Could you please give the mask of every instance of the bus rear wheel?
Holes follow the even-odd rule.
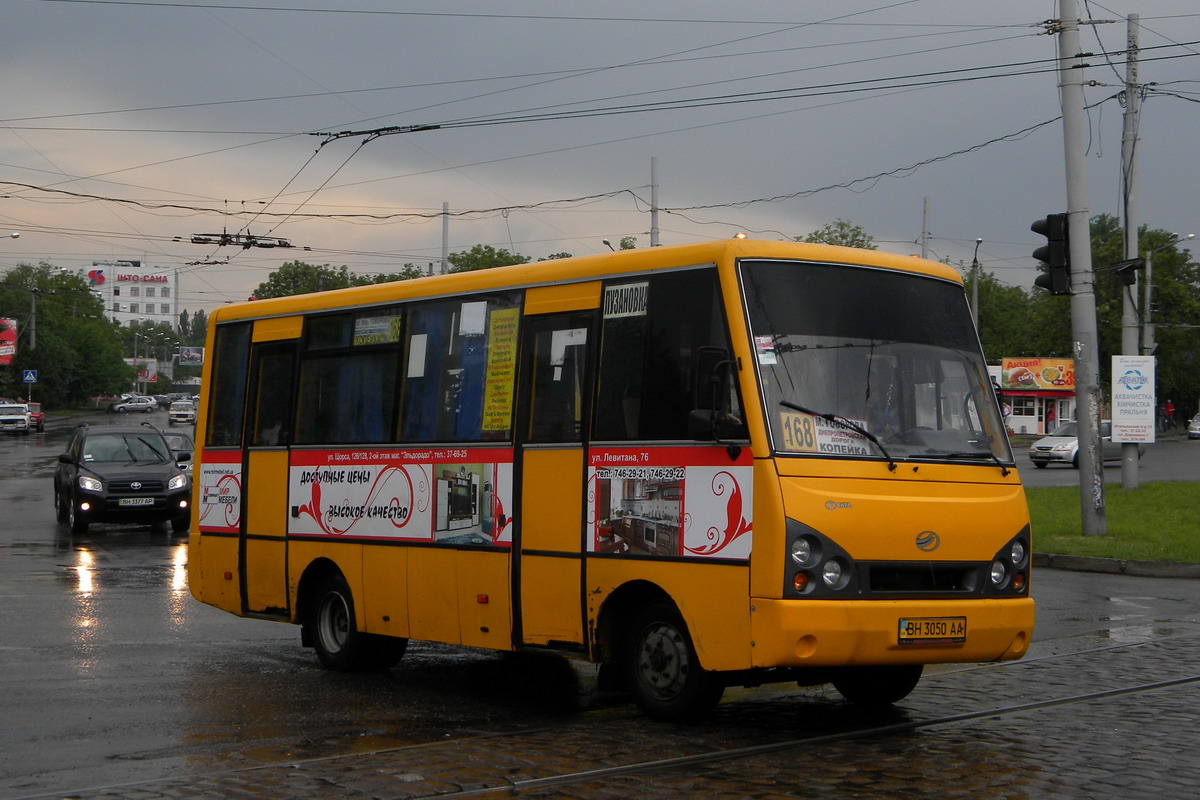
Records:
[[[841,668],[832,679],[833,685],[844,698],[857,705],[870,706],[884,706],[893,704],[905,698],[916,686],[923,672],[923,665],[886,665]]]
[[[325,578],[317,590],[308,623],[311,627],[314,646],[320,661],[327,668],[346,672],[386,669],[394,665],[402,658],[407,646],[407,640],[364,633],[358,630],[353,599],[349,586],[342,575],[336,574]]]
[[[682,618],[673,606],[662,603],[650,606],[636,615],[630,628],[624,658],[627,685],[639,707],[647,715],[660,720],[677,721],[694,719],[707,713],[718,703],[725,689],[717,674],[702,669]]]

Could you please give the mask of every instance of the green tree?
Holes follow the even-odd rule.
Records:
[[[636,249],[637,245],[637,236],[625,236],[620,239],[619,246],[619,250],[629,250]]]
[[[873,239],[862,227],[843,219],[838,218],[833,222],[826,225],[821,228],[806,235],[794,237],[795,241],[845,246],[873,250],[877,249]]]
[[[82,405],[88,397],[120,391],[128,386],[132,372],[122,359],[120,332],[104,315],[100,300],[94,296],[80,273],[69,273],[43,261],[37,265],[21,264],[8,271],[0,283],[0,316],[18,319],[18,349],[12,365],[0,368],[0,396],[25,396],[32,387],[33,396],[51,408]],[[38,370],[38,382],[31,387],[24,384],[22,378],[26,369]]]
[[[539,258],[538,261],[556,260],[569,258],[573,257],[571,253],[567,252],[560,252],[551,254],[544,258]]]
[[[448,271],[453,273],[479,270],[495,267],[528,263],[531,258],[517,254],[511,253],[505,249],[496,249],[489,245],[476,244],[470,250],[449,254],[448,259],[452,266]]]
[[[260,284],[253,293],[253,298],[262,299],[290,296],[328,290],[345,288],[365,282],[370,282],[350,273],[345,265],[336,268],[329,265],[314,265],[299,261],[285,262],[280,268],[271,273],[266,281]]]
[[[256,288],[251,297],[257,299],[264,299],[302,294],[423,277],[425,273],[413,264],[407,262],[397,273],[363,276],[350,272],[347,266],[313,265],[298,261],[284,263]]]
[[[190,328],[190,339],[183,343],[190,346],[202,346],[205,344],[207,332],[207,314],[202,310],[197,310],[192,313]]]

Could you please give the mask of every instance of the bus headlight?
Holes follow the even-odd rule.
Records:
[[[806,536],[794,538],[790,546],[790,556],[796,564],[802,567],[812,567],[819,561],[821,549],[819,543],[813,538]]]
[[[837,590],[843,588],[846,584],[848,580],[848,571],[840,558],[831,558],[824,565],[822,571],[822,580],[828,588]]]
[[[993,587],[1001,587],[1005,582],[1007,578],[1007,570],[1006,565],[1002,561],[998,559],[992,562],[990,570],[990,577]]]
[[[1026,551],[1024,542],[1020,540],[1015,540],[1011,545],[1009,554],[1010,560],[1015,566],[1019,566],[1023,564],[1025,559]]]

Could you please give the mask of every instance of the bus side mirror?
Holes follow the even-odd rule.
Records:
[[[693,440],[722,442],[727,439],[745,437],[744,423],[733,414],[731,400],[733,393],[733,368],[737,365],[726,349],[717,347],[702,347],[698,349],[695,377],[694,396],[697,407],[689,413],[688,426],[689,435]]]

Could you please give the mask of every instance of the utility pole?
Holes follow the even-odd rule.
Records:
[[[970,305],[973,321],[977,331],[979,327],[978,302],[979,268],[978,254],[979,248],[982,242],[982,238],[977,238],[972,261],[971,282],[971,292]]]
[[[925,196],[923,200],[922,231],[920,240],[921,248],[921,258],[928,258],[929,203],[929,197]]]
[[[1138,36],[1138,14],[1130,14],[1127,20],[1127,49],[1124,123],[1123,127],[1122,154],[1123,188],[1125,211],[1125,259],[1137,260],[1139,247],[1139,224],[1135,183],[1136,147],[1140,108],[1140,87],[1137,80]],[[1136,270],[1130,270],[1131,283],[1122,285],[1122,354],[1137,355],[1139,350],[1139,328],[1135,304],[1137,291]],[[1126,489],[1137,489],[1139,485],[1138,443],[1126,442],[1121,445],[1121,465],[1122,487]]]
[[[1058,51],[1067,192],[1072,332],[1076,376],[1080,495],[1082,530],[1085,536],[1107,536],[1100,429],[1101,399],[1099,381],[1098,339],[1091,253],[1089,210],[1087,199],[1087,168],[1085,152],[1085,128],[1083,73],[1084,66],[1079,39],[1079,18],[1076,0],[1059,0],[1059,21]]]
[[[449,263],[448,259],[449,253],[449,202],[444,200],[442,208],[442,243],[441,266],[441,274],[447,274],[449,267]]]
[[[658,181],[657,178],[657,158],[652,155],[650,164],[651,176],[651,212],[650,247],[656,247],[660,245],[659,219]]]

